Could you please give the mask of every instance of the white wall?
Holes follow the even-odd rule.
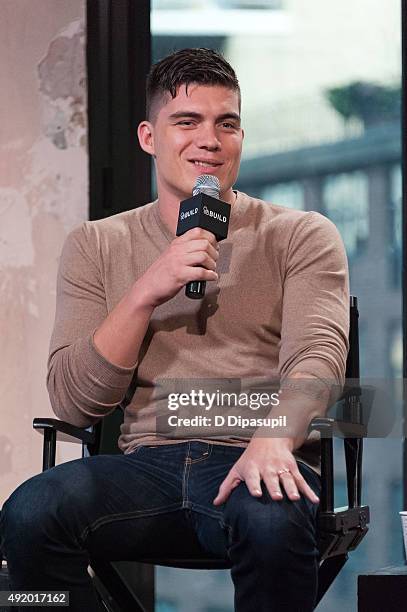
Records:
[[[56,271],[62,244],[68,232],[86,218],[88,213],[88,188],[86,126],[85,0],[1,0],[0,11],[0,341],[0,505],[21,482],[42,470],[42,437],[31,428],[34,416],[54,416],[49,403],[45,383],[48,345],[54,319]],[[80,445],[64,442],[58,453],[57,462],[80,457]]]

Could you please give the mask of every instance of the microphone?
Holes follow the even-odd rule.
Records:
[[[197,179],[192,192],[192,197],[181,202],[179,212],[176,235],[178,236],[195,227],[199,227],[207,230],[213,233],[218,241],[227,238],[231,206],[219,199],[220,193],[220,183],[218,177],[211,175],[200,175]],[[201,299],[205,296],[206,281],[192,281],[187,283],[185,292],[186,296],[192,299]]]

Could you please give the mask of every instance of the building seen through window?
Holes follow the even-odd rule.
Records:
[[[360,171],[325,176],[323,187],[323,194],[322,199],[324,212],[335,224],[343,237],[349,261],[365,252],[369,233],[369,208],[367,175]]]
[[[400,102],[401,80],[401,0],[367,4],[344,0],[339,5],[325,0],[253,1],[209,1],[154,0],[152,4],[153,62],[171,52],[186,47],[210,47],[222,52],[237,72],[242,92],[242,124],[245,130],[242,162],[236,188],[276,204],[324,214],[335,223],[342,236],[349,259],[351,292],[359,298],[360,313],[362,377],[394,380],[401,375],[402,354],[401,329],[401,155]],[[340,609],[356,610],[356,574],[402,562],[402,546],[390,548],[389,542],[401,542],[399,519],[401,487],[401,440],[367,440],[364,463],[365,503],[370,504],[375,521],[364,543],[351,557],[318,608],[322,612],[336,612]],[[157,588],[164,598],[170,584],[179,612],[187,610],[185,602],[194,596],[194,611],[233,610],[233,588],[226,572],[189,572],[157,567]],[[218,15],[220,19],[206,20],[208,10]],[[339,470],[339,479],[345,475],[343,465]]]

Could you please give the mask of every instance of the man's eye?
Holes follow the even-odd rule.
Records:
[[[228,122],[223,122],[222,125],[223,127],[230,128],[234,129],[236,127],[235,125]]]
[[[192,125],[192,121],[186,120],[182,120],[177,123],[177,125]]]

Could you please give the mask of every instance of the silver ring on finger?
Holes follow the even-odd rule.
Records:
[[[291,473],[290,470],[291,469],[285,468],[283,469],[278,470],[277,474],[280,476],[283,474],[287,473]]]

